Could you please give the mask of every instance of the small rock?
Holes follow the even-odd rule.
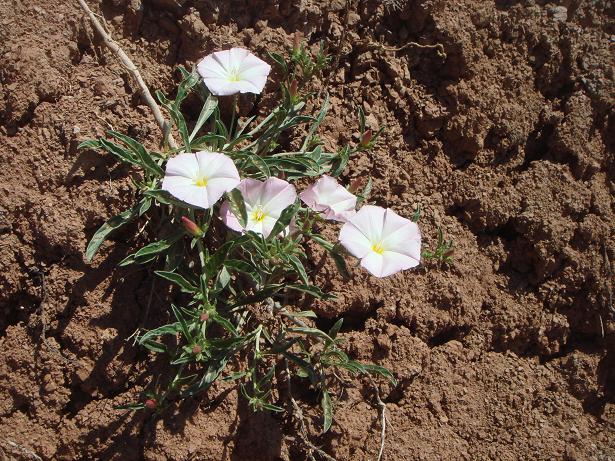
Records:
[[[547,10],[548,14],[556,20],[560,22],[564,22],[566,21],[568,17],[567,8],[563,6],[559,5],[548,5]]]

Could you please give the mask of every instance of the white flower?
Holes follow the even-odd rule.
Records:
[[[265,85],[271,66],[248,51],[241,48],[232,48],[228,50],[215,52],[205,57],[197,66],[197,71],[203,78],[204,83],[212,94],[219,96],[224,96],[238,93],[261,93]]]
[[[325,219],[333,220],[341,222],[345,222],[356,213],[355,209],[357,197],[351,193],[345,188],[338,184],[337,180],[329,176],[325,175],[318,180],[304,191],[299,194],[300,199],[308,206],[315,211],[320,212]]]
[[[239,174],[232,160],[227,156],[221,153],[200,151],[195,153],[182,153],[168,160],[162,185],[162,189],[167,191],[180,200],[189,204],[206,209],[211,207],[221,198],[223,194],[235,188],[240,182]]]
[[[223,202],[220,211],[221,218],[228,227],[237,231],[252,231],[262,235],[267,238],[270,234],[282,211],[294,203],[297,196],[294,186],[283,180],[271,176],[265,182],[249,178],[242,180],[237,189],[239,189],[244,199],[247,216],[246,226],[242,227],[237,217],[232,213],[228,201]]]
[[[420,262],[421,248],[421,235],[417,224],[398,215],[392,210],[376,206],[366,205],[359,210],[349,221],[342,226],[339,239],[342,245],[354,256],[361,259],[361,266],[377,277],[385,277],[406,269],[417,266]]]

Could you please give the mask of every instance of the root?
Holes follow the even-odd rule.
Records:
[[[118,58],[129,73],[134,77],[147,104],[150,108],[165,137],[167,137],[169,146],[173,149],[177,149],[178,146],[170,132],[171,126],[165,119],[158,105],[154,99],[147,85],[143,79],[138,69],[134,63],[117,43],[112,39],[110,35],[105,29],[96,16],[84,0],[77,0],[79,4],[88,16],[93,26],[103,39],[104,43]]]
[[[444,46],[440,43],[432,45],[422,45],[416,42],[409,42],[404,45],[395,48],[386,46],[380,43],[371,41],[367,43],[368,46],[382,50],[388,52],[398,52],[410,47],[420,49],[431,49],[436,50],[437,55],[442,59],[446,59],[447,55],[444,50]]]
[[[40,282],[40,302],[37,311],[41,328],[39,345],[43,345],[47,347],[47,349],[51,351],[55,354],[66,364],[72,363],[72,361],[63,354],[61,350],[49,343],[46,336],[47,330],[47,319],[45,309],[47,298],[46,281],[44,272],[38,268],[34,268],[32,271],[33,275],[39,278]]]

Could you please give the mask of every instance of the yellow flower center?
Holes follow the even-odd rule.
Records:
[[[381,243],[375,243],[377,244],[373,244],[371,248],[374,252],[380,255],[382,255],[384,252],[385,251]]]
[[[231,82],[237,82],[241,80],[240,75],[238,71],[231,71],[228,76],[228,80]]]
[[[208,182],[207,180],[208,179],[203,177],[201,178],[200,178],[195,181],[195,185],[199,187],[206,187]]]
[[[258,222],[263,222],[266,216],[264,212],[259,208],[253,211],[251,216],[253,221]]]

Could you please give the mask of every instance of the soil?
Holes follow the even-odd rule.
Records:
[[[370,125],[387,127],[374,153],[355,158],[342,177],[345,182],[370,175],[375,183],[370,201],[408,216],[420,205],[420,224],[426,248],[435,247],[438,225],[454,243],[453,262],[424,261],[421,268],[379,280],[355,268],[348,282],[314,252],[314,280],[340,295],[336,301],[314,305],[324,326],[342,316],[346,319],[342,334],[352,357],[390,367],[400,384],[379,384],[389,417],[384,460],[492,459],[615,460],[615,311],[613,303],[615,156],[614,66],[615,6],[607,0],[583,1],[498,0],[352,1],[289,0],[107,0],[89,2],[143,73],[150,87],[172,93],[178,64],[191,65],[206,53],[231,45],[245,46],[260,56],[290,48],[295,31],[300,30],[314,47],[324,38],[335,58],[320,83],[331,93],[332,109],[320,133],[331,149],[357,136],[356,104],[364,108]],[[0,423],[0,459],[204,460],[305,460],[294,422],[270,413],[252,413],[234,388],[220,386],[155,418],[148,412],[117,411],[113,406],[133,402],[161,367],[128,339],[143,320],[151,327],[169,318],[165,290],[147,268],[115,267],[134,245],[135,226],[115,234],[90,266],[83,259],[85,244],[105,218],[128,207],[133,197],[128,170],[103,154],[75,149],[80,141],[99,136],[110,126],[156,147],[160,134],[131,77],[94,34],[76,2],[59,0],[0,1]],[[320,437],[317,403],[302,400],[314,441],[338,460],[375,459],[379,448],[380,422],[373,389],[368,381],[359,381],[338,398],[333,429]],[[410,44],[441,45],[446,57],[435,48]]]

